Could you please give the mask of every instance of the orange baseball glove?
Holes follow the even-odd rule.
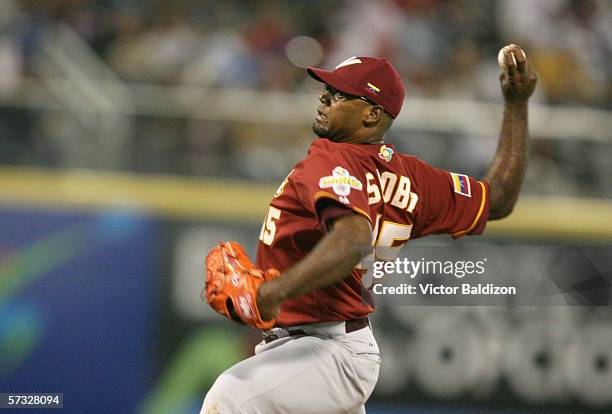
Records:
[[[280,275],[279,270],[271,269],[265,272],[255,267],[240,244],[233,241],[219,242],[219,245],[211,249],[206,258],[206,274],[205,289],[202,290],[201,299],[204,300],[204,294],[207,303],[217,312],[237,322],[265,330],[272,328],[277,323],[275,319],[264,321],[260,315],[256,300],[258,290],[262,283]]]

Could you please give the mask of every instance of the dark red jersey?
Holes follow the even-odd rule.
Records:
[[[436,233],[446,233],[455,238],[468,234],[480,234],[484,229],[488,215],[489,191],[487,183],[464,175],[437,169],[414,157],[396,152],[392,144],[359,144],[335,143],[326,139],[317,139],[312,144],[307,157],[296,165],[278,189],[272,200],[261,230],[256,263],[262,269],[276,268],[283,272],[305,257],[327,231],[320,216],[322,200],[330,201],[369,219],[373,233],[373,256],[377,260],[393,260],[408,240]],[[362,296],[362,277],[364,265],[360,264],[342,281],[302,296],[283,301],[278,325],[291,325],[362,318],[374,310],[373,302]]]

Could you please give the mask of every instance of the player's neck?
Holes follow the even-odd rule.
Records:
[[[359,140],[358,140],[353,143],[362,144],[372,144],[370,145],[383,144],[384,142],[384,138],[378,137],[368,137],[370,138],[366,138]]]
[[[372,144],[370,145],[384,144],[384,139],[379,138],[361,139],[351,139],[353,138],[339,140],[333,139],[331,139],[327,138],[331,141],[341,143],[347,143],[354,144],[367,145]]]
[[[384,144],[384,137],[379,136],[374,136],[362,134],[358,133],[342,139],[332,139],[333,141],[340,142],[356,144]]]
[[[355,133],[352,137],[352,142],[359,144],[380,144],[384,143],[384,133],[378,128],[363,128]]]

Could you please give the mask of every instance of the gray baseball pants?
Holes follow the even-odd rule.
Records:
[[[298,329],[304,334],[290,334],[285,328],[274,328],[264,334],[280,337],[268,343],[263,341],[256,346],[255,355],[233,366],[219,376],[205,397],[201,414],[365,414],[365,403],[371,394],[378,379],[380,360],[379,349],[369,326],[346,334],[345,322],[334,322],[290,327],[291,331]]]

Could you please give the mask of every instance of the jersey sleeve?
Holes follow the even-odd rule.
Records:
[[[488,219],[490,194],[488,182],[477,180],[464,174],[460,174],[434,168],[424,162],[419,170],[420,185],[427,189],[422,206],[422,210],[418,212],[420,226],[419,227],[418,236],[425,236],[429,234],[448,233],[455,239],[466,235],[477,235],[483,232]]]
[[[367,218],[371,225],[372,222],[369,211],[368,198],[364,182],[364,170],[357,160],[349,160],[332,153],[327,154],[319,153],[306,159],[298,174],[294,178],[294,183],[299,199],[306,209],[316,215],[321,222],[319,204],[326,200],[326,205],[335,204],[343,209],[334,211],[340,211],[348,209]]]
[[[334,221],[342,217],[349,215],[355,214],[355,212],[334,200],[326,198],[321,198],[317,203],[317,213],[319,220],[321,229],[324,233],[328,232],[330,228],[330,224]]]

